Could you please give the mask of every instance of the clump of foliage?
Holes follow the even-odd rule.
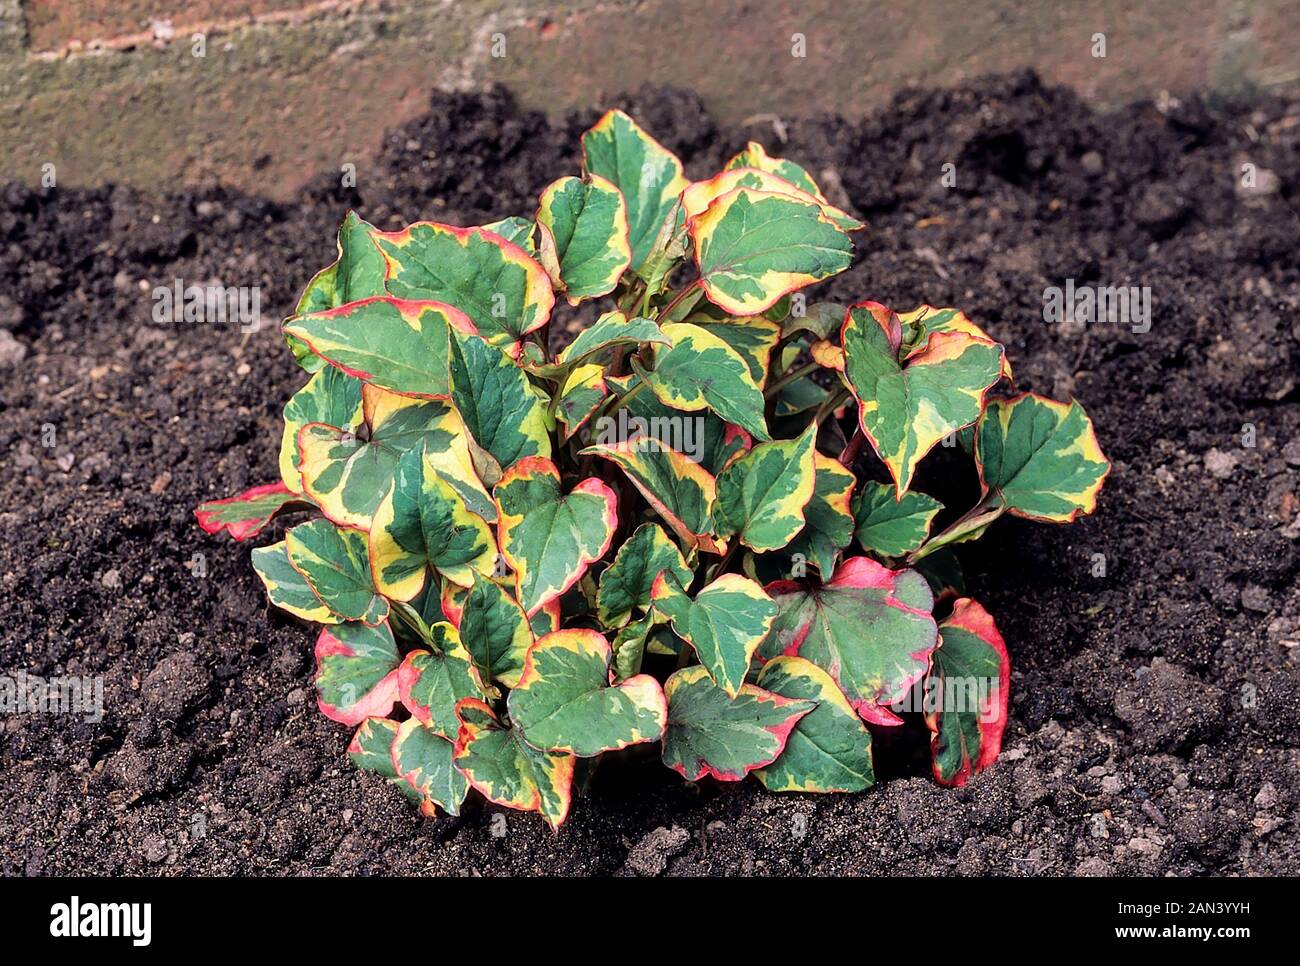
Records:
[[[382,232],[349,212],[338,235],[338,260],[312,279],[283,333],[309,380],[285,405],[279,481],[197,509],[203,528],[248,540],[288,507],[318,511],[251,556],[273,604],[320,628],[315,683],[324,714],[356,729],[349,751],[357,766],[386,775],[428,812],[457,813],[471,788],[497,804],[537,812],[557,828],[568,813],[572,790],[602,755],[657,741],[663,762],[689,780],[755,777],[772,791],[855,792],[874,784],[870,730],[896,727],[903,709],[925,713],[937,781],[957,786],[996,759],[1007,714],[1008,652],[989,612],[964,594],[954,545],[977,538],[1002,514],[1063,523],[1091,510],[1109,468],[1082,407],[1009,391],[1013,375],[1002,347],[957,309],[923,306],[901,314],[877,302],[807,304],[802,288],[848,269],[861,222],[829,202],[807,170],[752,143],[711,179],[689,182],[678,159],[621,112],[611,111],[583,136],[583,173],[548,185],[534,215],[466,229],[426,221]],[[974,456],[980,494],[959,514],[912,487],[918,464],[941,441]],[[573,306],[608,297],[607,311],[578,311],[572,340],[552,354],[549,336],[558,295]]]

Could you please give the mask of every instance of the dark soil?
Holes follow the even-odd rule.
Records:
[[[150,198],[125,189],[35,191],[11,184],[0,199],[0,323],[27,355],[0,368],[0,672],[103,675],[107,712],[98,724],[73,715],[13,714],[0,723],[0,871],[8,873],[756,873],[1299,874],[1300,712],[1297,466],[1300,462],[1300,266],[1296,259],[1300,102],[1274,99],[1210,108],[1195,98],[1096,115],[1072,93],[1019,73],[944,92],[904,92],[873,118],[791,120],[785,145],[769,126],[720,131],[690,94],[648,90],[625,103],[701,177],[750,136],[811,165],[833,198],[871,220],[856,266],[828,287],[827,297],[959,305],[1009,346],[1021,387],[1083,400],[1115,465],[1096,515],[1068,528],[1005,521],[964,558],[975,594],[997,615],[1014,659],[1012,717],[1001,762],[960,791],[934,786],[910,734],[877,744],[883,784],[856,797],[771,796],[754,784],[690,786],[648,761],[605,767],[558,836],[533,816],[477,807],[459,819],[421,820],[398,792],[345,760],[346,731],[317,713],[310,685],[312,632],[268,608],[244,546],[201,534],[190,511],[199,501],[276,479],[279,408],[301,379],[272,324],[246,337],[234,326],[158,326],[149,290],[174,280],[260,286],[267,319],[283,316],[310,275],[333,258],[333,232],[347,204],[384,227],[428,217],[467,225],[532,210],[542,185],[576,169],[578,135],[595,113],[554,124],[516,109],[506,95],[433,96],[428,115],[389,135],[380,162],[346,193],[324,174],[287,206],[212,188]],[[1150,286],[1154,319],[1150,332],[1042,322],[1043,288],[1072,278],[1080,284]],[[1245,162],[1256,165],[1256,189],[1239,187]],[[956,164],[956,188],[939,185],[944,163]],[[0,331],[0,354],[22,351]]]

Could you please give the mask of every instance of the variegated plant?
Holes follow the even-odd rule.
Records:
[[[283,331],[308,380],[285,405],[279,481],[197,509],[202,527],[247,541],[284,509],[316,511],[252,557],[272,604],[321,627],[316,647],[318,705],[328,717],[356,729],[349,752],[357,765],[389,777],[426,811],[457,813],[472,788],[490,801],[563,823],[575,783],[602,755],[657,742],[663,762],[689,780],[756,778],[772,791],[851,792],[873,785],[872,730],[895,728],[909,709],[925,715],[936,779],[957,786],[996,759],[1007,714],[1009,655],[990,614],[965,595],[954,545],[978,537],[1003,513],[1059,523],[1091,511],[1109,467],[1081,406],[1011,392],[1012,373],[1001,346],[957,309],[925,306],[901,314],[875,301],[807,304],[801,289],[848,268],[861,222],[829,202],[807,170],[751,144],[714,177],[691,183],[678,160],[623,113],[613,110],[583,136],[584,171],[547,186],[535,213],[469,229],[424,222],[383,232],[348,212],[338,236],[338,260],[312,279]],[[919,464],[941,440],[974,456],[981,492],[959,513],[913,487]],[[563,323],[568,345],[552,353],[558,298],[585,308]]]

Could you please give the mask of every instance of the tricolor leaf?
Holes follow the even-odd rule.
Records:
[[[458,702],[467,698],[480,699],[484,697],[483,685],[468,652],[454,626],[445,621],[431,626],[432,650],[418,649],[407,654],[397,673],[397,693],[406,709],[421,723],[443,737],[454,740],[459,727],[455,709]]]
[[[749,141],[746,148],[731,158],[725,165],[725,169],[753,168],[772,173],[810,194],[818,200],[824,201],[825,197],[811,174],[803,167],[795,162],[770,156],[760,142]]]
[[[532,456],[551,457],[551,446],[546,416],[546,403],[540,392],[532,385],[527,375],[508,357],[478,337],[455,335],[451,347],[451,398],[475,442],[492,456],[503,470],[520,459]]]
[[[370,717],[385,717],[398,699],[398,669],[401,659],[391,629],[386,621],[374,626],[350,621],[321,629],[315,645],[316,670],[314,679],[320,711],[329,719],[348,725],[356,725]]]
[[[666,571],[673,574],[681,584],[688,584],[693,574],[677,546],[657,524],[647,523],[640,526],[618,550],[611,564],[601,575],[597,597],[597,613],[603,625],[612,628],[622,626],[630,620],[635,610],[644,611],[650,607],[652,587],[658,574]]]
[[[958,331],[933,333],[900,364],[901,329],[898,315],[879,303],[865,302],[851,307],[846,314],[842,330],[846,377],[859,403],[860,426],[891,473],[899,496],[908,489],[918,462],[945,436],[974,422],[983,410],[985,393],[1000,379],[1003,354],[1002,346]]]
[[[765,588],[779,609],[771,633],[758,652],[763,660],[789,654],[806,658],[830,674],[861,717],[870,723],[893,726],[901,721],[890,710],[925,673],[937,639],[937,627],[930,613],[933,597],[924,577],[911,570],[891,571],[865,556],[844,560],[828,583],[779,581]]]
[[[485,340],[515,358],[520,353],[523,337],[548,322],[555,301],[551,282],[541,265],[520,247],[483,228],[460,228],[429,222],[417,222],[398,232],[376,232],[376,242],[388,263],[386,290],[398,298],[449,303],[462,311]]]
[[[585,171],[604,179],[620,190],[626,201],[629,238],[632,254],[631,268],[640,269],[650,253],[664,223],[674,206],[678,196],[689,183],[683,174],[681,162],[622,111],[611,110],[581,137]]]
[[[704,316],[693,316],[689,321],[719,338],[737,352],[746,363],[755,384],[761,387],[766,384],[772,352],[780,338],[780,326],[759,316],[740,318],[727,318],[720,321],[712,320]]]
[[[558,829],[565,819],[569,810],[575,758],[568,754],[540,751],[528,744],[517,727],[504,727],[487,704],[473,699],[462,701],[457,708],[461,724],[454,751],[454,763],[471,785],[493,803],[517,810],[539,812],[553,829]]]
[[[492,580],[477,576],[453,621],[460,631],[460,636],[484,680],[497,680],[509,687],[516,686],[524,664],[525,654],[535,639],[529,621],[518,602]]]
[[[951,615],[940,624],[940,642],[934,653],[926,689],[927,699],[936,705],[927,711],[926,720],[932,733],[931,746],[934,777],[943,785],[962,786],[971,774],[985,770],[998,756],[1007,719],[1010,665],[1006,646],[991,616],[979,603],[967,597],[956,601]]]
[[[279,511],[301,497],[281,483],[257,486],[231,497],[202,503],[195,509],[195,515],[201,528],[207,533],[216,534],[224,531],[237,541],[249,539],[262,531]]]
[[[284,332],[305,342],[311,350],[344,372],[359,379],[396,392],[426,397],[447,395],[449,388],[449,343],[451,330],[474,332],[473,323],[458,309],[438,301],[407,301],[389,297],[366,298],[334,309],[295,316],[285,321]]]
[[[272,604],[303,620],[319,623],[332,624],[341,622],[312,590],[305,578],[290,563],[285,544],[283,540],[275,544],[251,550],[251,558],[254,569],[264,586]]]
[[[285,542],[289,562],[304,578],[315,594],[334,614],[346,621],[360,621],[372,625],[378,624],[388,616],[389,602],[375,591],[370,572],[365,534],[355,530],[338,528],[328,520],[318,519],[298,525],[287,532]]]
[[[655,610],[671,622],[674,632],[692,646],[714,682],[733,698],[737,696],[749,670],[752,657],[771,628],[778,610],[761,586],[748,578],[735,573],[723,574],[699,591],[692,600],[672,571],[664,571],[654,580],[652,599]]]
[[[724,536],[736,534],[741,543],[760,553],[785,547],[805,526],[804,509],[812,499],[816,485],[815,443],[818,426],[812,425],[797,439],[759,443],[720,474],[717,480],[717,503],[714,515],[718,533]]]
[[[855,531],[858,541],[867,551],[886,557],[901,557],[920,547],[928,537],[935,517],[943,508],[942,503],[923,493],[911,490],[898,497],[894,487],[867,480],[853,502],[853,516]]]
[[[358,769],[375,772],[388,779],[398,778],[393,762],[391,750],[399,728],[398,722],[385,717],[370,717],[361,722],[348,745],[348,756]]]
[[[1091,513],[1095,508],[1097,495],[1111,467],[1100,449],[1092,423],[1078,402],[1061,403],[1028,393],[1011,399],[991,401],[976,430],[976,457],[986,498],[1019,516],[1051,522],[1072,522],[1078,515]]]
[[[608,396],[608,390],[604,377],[604,367],[595,364],[577,366],[567,375],[556,398],[555,415],[562,426],[564,439],[572,437],[601,406]]]
[[[667,725],[664,732],[662,755],[664,763],[690,781],[697,781],[706,775],[724,781],[740,781],[752,770],[773,763],[785,748],[789,735],[801,717],[813,709],[814,702],[786,698],[747,683],[734,698],[715,684],[702,665],[676,671],[663,687],[668,704]]]
[[[607,348],[652,343],[668,344],[669,340],[654,320],[639,317],[629,318],[620,311],[612,311],[602,315],[588,327],[582,330],[559,355],[559,362],[571,364],[580,362],[595,353]]]
[[[805,528],[790,544],[788,549],[792,553],[802,553],[814,563],[822,575],[832,574],[837,554],[849,545],[853,538],[855,522],[851,507],[855,477],[835,459],[818,452],[814,454],[816,483],[812,498],[804,510]]]
[[[606,639],[595,630],[571,629],[558,631],[539,638],[528,651],[523,674],[507,700],[512,721],[521,729],[527,742],[538,749],[589,757],[635,744],[658,740],[663,734],[666,708],[659,682],[647,675],[637,675],[611,687],[612,650]]]
[[[814,709],[799,719],[789,736],[783,752],[772,764],[755,772],[756,777],[772,792],[860,792],[874,784],[871,735],[830,675],[806,659],[795,656],[782,656],[764,665],[756,681],[757,686],[783,697],[816,702]]]
[[[685,323],[673,323],[663,327],[664,334],[673,342],[671,346],[656,346],[654,371],[641,374],[657,398],[666,406],[689,412],[711,409],[728,422],[736,424],[761,440],[770,439],[764,420],[764,399],[745,359],[721,338],[698,326]]]
[[[923,342],[926,334],[937,332],[962,332],[984,341],[997,342],[959,309],[949,307],[939,308],[928,305],[922,305],[910,312],[899,313],[900,324],[906,329],[910,326],[916,327],[922,334],[918,342]],[[1001,375],[1010,380],[1013,376],[1011,362],[1003,355]]]
[[[300,297],[294,315],[302,315],[329,310],[367,298],[384,295],[385,261],[375,244],[372,236],[375,229],[349,209],[337,234],[337,260],[313,277]],[[300,365],[312,373],[318,371],[326,364],[301,341],[291,336],[287,340]],[[306,421],[331,421],[322,419]]]
[[[822,210],[818,203],[774,193],[738,187],[715,199],[706,210],[688,221],[702,285],[709,300],[734,315],[754,315],[765,311],[787,294],[847,269],[852,259],[852,241]]]
[[[294,492],[301,494],[303,487],[299,466],[301,459],[298,437],[303,427],[311,423],[322,423],[354,434],[364,420],[362,382],[332,366],[323,366],[289,401],[283,409],[284,424],[279,460],[281,476],[285,485]]]
[[[563,291],[570,303],[575,305],[582,300],[605,295],[612,291],[630,264],[632,255],[629,239],[628,211],[622,194],[610,181],[590,171],[585,178],[565,177],[554,182],[542,192],[537,220],[549,230],[556,246],[559,274],[555,287]]]
[[[532,456],[516,463],[504,475],[494,490],[499,516],[499,545],[503,556],[515,573],[517,599],[529,615],[567,590],[585,573],[590,563],[601,558],[609,547],[617,520],[617,501],[613,490],[594,476],[581,482],[566,494],[562,489],[559,471],[549,460]]]
[[[457,815],[469,789],[468,782],[453,763],[453,743],[413,717],[401,722],[390,751],[397,775],[420,797],[422,813],[432,818],[438,808],[451,815]]]
[[[825,217],[843,231],[855,231],[866,227],[864,223],[786,179],[767,171],[752,167],[732,167],[709,179],[694,183],[682,193],[682,202],[689,219],[705,211],[713,201],[733,190],[742,188],[789,197],[802,202],[817,205]]]

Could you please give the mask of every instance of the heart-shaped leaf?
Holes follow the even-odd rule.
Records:
[[[531,456],[516,463],[501,479],[494,491],[498,507],[500,549],[507,563],[515,571],[516,597],[529,615],[568,590],[586,571],[590,563],[601,558],[608,549],[617,521],[617,499],[612,489],[595,477],[583,481],[566,494],[562,489],[559,471],[549,460]]]
[[[468,437],[459,415],[445,399],[422,400],[367,387],[363,393],[370,438],[364,440],[348,430],[321,424],[307,424],[299,434],[300,469],[305,491],[331,520],[344,526],[370,530],[375,511],[390,489],[400,458],[407,452],[423,450],[426,458],[441,478],[453,488],[469,509],[493,523],[496,518],[495,505],[474,471]]]
[[[647,501],[689,548],[699,547],[714,553],[721,553],[726,545],[713,539],[713,512],[716,501],[716,484],[714,478],[698,464],[653,437],[645,436],[618,443],[599,443],[581,451],[581,455],[599,456],[619,466]]]
[[[887,557],[901,557],[919,548],[928,537],[935,517],[943,508],[942,504],[924,493],[909,491],[898,497],[894,487],[867,481],[853,503],[853,516],[856,535],[864,550]]]
[[[503,469],[528,456],[551,457],[551,447],[546,416],[546,402],[523,371],[507,357],[476,336],[453,336],[451,351],[452,400],[474,440],[491,455]]]
[[[375,512],[369,536],[369,553],[376,589],[391,599],[406,601],[415,597],[425,585],[429,566],[454,583],[468,587],[476,574],[491,575],[497,562],[497,548],[492,530],[483,518],[469,510],[461,498],[426,459],[424,447],[407,451],[399,460],[391,488]]]
[[[492,580],[477,576],[462,604],[448,615],[460,632],[460,636],[484,680],[497,680],[509,687],[516,686],[523,667],[526,653],[534,638],[529,621],[518,602]]]
[[[298,301],[294,314],[301,315],[329,310],[370,297],[384,295],[385,261],[375,244],[372,235],[375,229],[349,209],[337,234],[338,259],[311,279]],[[312,372],[320,371],[326,363],[297,338],[286,338],[300,366]],[[327,418],[306,420],[332,422]]]
[[[638,317],[630,319],[620,311],[611,311],[599,317],[593,324],[579,332],[572,342],[561,351],[559,358],[560,363],[575,364],[604,349],[622,345],[638,345],[644,343],[668,344],[669,340],[654,320]]]
[[[682,585],[690,581],[692,573],[677,546],[657,524],[647,523],[640,526],[618,550],[612,563],[601,575],[597,598],[597,613],[603,625],[612,628],[622,626],[630,620],[634,610],[647,611],[651,602],[651,593],[656,577],[663,571],[671,572]]]
[[[971,774],[984,770],[997,758],[1007,720],[1010,665],[1006,646],[991,616],[979,603],[967,597],[956,601],[951,615],[940,624],[940,643],[934,652],[925,692],[935,707],[927,710],[926,721],[932,733],[931,745],[933,772],[936,780],[945,785],[963,786]]]
[[[377,625],[389,615],[388,601],[375,592],[370,572],[365,534],[355,530],[337,528],[327,520],[318,519],[296,526],[287,532],[285,542],[289,562],[304,578],[318,598],[335,614],[344,620]]]
[[[540,751],[528,744],[517,727],[504,727],[487,704],[471,699],[461,702],[456,709],[462,723],[455,745],[454,762],[470,784],[492,802],[513,809],[539,812],[554,830],[565,821],[570,806],[575,757],[569,754]]]
[[[910,312],[899,313],[900,323],[904,330],[914,326],[921,334],[917,344],[925,342],[925,335],[936,332],[962,332],[984,341],[997,342],[961,311],[952,307],[938,308],[926,304],[918,307]],[[1010,380],[1013,376],[1011,362],[1003,355],[1001,375]]]
[[[456,306],[470,319],[482,338],[513,357],[518,357],[524,336],[548,322],[555,301],[550,280],[541,265],[521,248],[482,228],[461,228],[429,222],[417,222],[398,232],[375,232],[376,243],[389,264],[385,289],[397,298],[445,302]]]
[[[543,636],[529,649],[519,686],[510,692],[508,703],[511,720],[520,728],[529,744],[542,750],[570,753],[580,757],[591,757],[604,752],[658,739],[663,735],[666,708],[659,682],[647,675],[638,675],[611,687],[611,648],[605,638],[595,630],[567,629]]]
[[[622,111],[612,109],[581,137],[585,171],[604,179],[620,190],[626,202],[633,270],[639,270],[652,250],[655,241],[678,196],[689,184],[683,173],[681,162]]]
[[[803,554],[817,566],[819,573],[829,575],[833,572],[837,554],[853,540],[854,518],[850,507],[856,477],[833,458],[816,451],[814,455],[816,480],[813,496],[804,510],[805,528],[788,546],[791,554]]]
[[[690,781],[697,781],[706,775],[722,781],[739,781],[754,769],[773,763],[785,748],[789,735],[800,718],[813,709],[814,702],[785,698],[751,684],[744,684],[734,699],[714,683],[703,666],[693,666],[675,672],[665,684],[664,691],[668,704],[667,726],[664,732],[662,755],[664,763]]]
[[[1079,515],[1094,511],[1097,496],[1111,466],[1100,450],[1091,421],[1078,403],[1062,404],[1030,393],[1007,400],[993,400],[981,420],[976,430],[976,458],[985,495],[1017,516],[1052,522],[1071,522]]]
[[[817,205],[825,217],[844,231],[855,231],[867,227],[864,223],[820,198],[816,197],[787,180],[771,172],[752,167],[732,167],[707,180],[693,183],[681,196],[688,218],[696,216],[705,211],[714,200],[735,189],[742,188],[790,197],[801,202]]]
[[[738,168],[753,168],[772,173],[810,194],[818,200],[825,201],[825,197],[810,173],[796,162],[769,156],[761,143],[749,141],[746,148],[731,158],[725,165],[725,169],[730,170]]]
[[[913,570],[891,571],[867,557],[844,560],[828,583],[777,581],[766,588],[779,610],[771,633],[758,652],[763,660],[783,655],[800,655],[830,673],[860,716],[869,723],[892,726],[901,722],[886,706],[902,701],[910,687],[924,675],[937,639],[937,627],[930,613],[933,597],[925,579]]]
[[[283,412],[285,426],[282,437],[279,461],[281,476],[285,485],[295,492],[302,493],[303,485],[299,468],[301,457],[298,440],[299,433],[308,423],[322,423],[354,434],[364,420],[362,382],[332,366],[324,366],[287,402]]]
[[[299,499],[298,495],[282,484],[277,483],[257,486],[231,497],[205,502],[195,509],[195,515],[200,526],[206,533],[215,534],[225,531],[235,540],[242,541],[250,538],[261,532],[281,509]]]
[[[401,723],[393,742],[391,752],[394,768],[400,778],[420,797],[422,814],[434,817],[438,808],[451,815],[457,815],[468,792],[469,784],[453,763],[453,743],[413,717]]]
[[[871,735],[830,675],[807,660],[796,656],[782,656],[766,664],[757,678],[757,686],[784,697],[815,702],[815,708],[798,720],[780,756],[770,765],[756,771],[755,776],[772,792],[858,792],[874,784]]]
[[[761,440],[769,439],[763,415],[764,403],[763,395],[743,358],[719,337],[698,326],[685,323],[673,323],[663,327],[663,332],[672,342],[671,347],[655,346],[655,371],[640,373],[657,398],[666,406],[688,412],[711,409],[728,422],[736,424]]]
[[[585,299],[602,296],[611,292],[632,261],[627,210],[622,193],[606,179],[589,172],[586,178],[564,177],[551,184],[542,192],[537,220],[549,230],[554,240],[559,267],[559,278],[552,278],[556,288],[564,292],[570,304],[575,305]]]
[[[733,189],[714,200],[706,210],[688,221],[701,281],[708,299],[734,316],[761,314],[791,292],[845,270],[851,262],[853,247],[850,238],[821,209],[819,203],[742,187]]]
[[[692,646],[715,683],[733,698],[738,695],[750,667],[751,658],[771,628],[777,612],[777,607],[757,583],[739,574],[724,574],[700,590],[692,601],[671,571],[663,571],[654,581],[652,599],[655,610],[671,622],[674,632]]]
[[[566,440],[574,435],[601,406],[609,395],[604,376],[604,367],[597,364],[576,366],[564,380],[555,402],[555,414],[563,429],[562,438]]]
[[[284,333],[302,341],[316,354],[351,376],[395,392],[427,397],[449,394],[449,343],[451,330],[474,333],[474,325],[461,310],[437,301],[409,301],[388,297],[373,297],[354,302],[332,309],[295,316],[285,321]]]
[[[316,668],[314,681],[320,710],[330,719],[348,725],[356,725],[371,716],[387,716],[398,697],[398,667],[401,660],[391,629],[386,621],[375,626],[351,621],[322,629],[315,645]]]
[[[813,497],[816,485],[815,443],[818,427],[814,423],[797,439],[759,443],[720,474],[717,481],[717,503],[714,515],[718,533],[723,536],[737,535],[741,542],[759,553],[784,548],[805,526],[804,510]]]
[[[290,564],[284,540],[266,547],[252,549],[251,556],[253,567],[264,586],[272,604],[306,621],[327,624],[335,624],[341,622],[312,590],[305,578]]]
[[[422,724],[448,739],[455,740],[459,726],[455,710],[457,702],[466,698],[484,698],[483,684],[455,627],[445,621],[431,626],[432,650],[418,649],[407,654],[397,673],[398,696],[405,707]]]
[[[985,393],[1000,379],[1003,354],[1001,346],[959,331],[934,333],[900,364],[901,327],[897,314],[876,302],[865,302],[852,306],[845,315],[842,333],[846,377],[858,401],[861,428],[891,473],[899,496],[909,488],[917,463],[946,435],[974,422],[983,410]]]
[[[358,769],[377,773],[388,779],[398,778],[392,759],[392,745],[397,735],[399,723],[384,716],[365,718],[357,728],[348,746],[348,756]]]

